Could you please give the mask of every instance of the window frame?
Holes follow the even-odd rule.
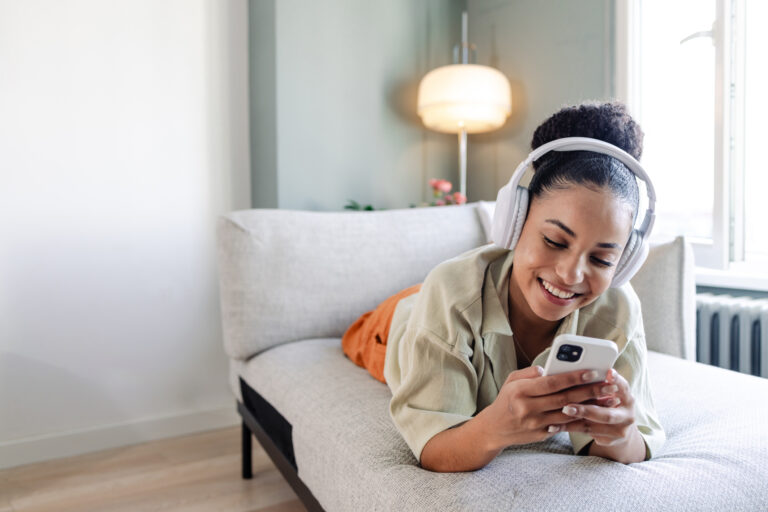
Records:
[[[712,27],[715,56],[715,100],[713,117],[715,138],[714,169],[714,193],[712,227],[712,240],[687,236],[693,248],[697,269],[697,284],[701,285],[759,290],[768,290],[768,274],[744,263],[744,185],[743,146],[736,142],[743,141],[743,120],[741,116],[744,98],[743,89],[744,66],[742,58],[734,59],[733,55],[744,56],[743,38],[732,38],[734,28],[740,32],[744,25],[744,0],[716,0],[716,17]],[[625,103],[641,124],[642,101],[639,78],[642,73],[639,51],[641,40],[641,0],[615,0],[614,5],[614,26],[613,77],[615,97]]]

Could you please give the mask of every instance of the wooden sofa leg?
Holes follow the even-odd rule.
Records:
[[[242,425],[242,479],[252,479],[252,434],[249,428],[243,420]]]

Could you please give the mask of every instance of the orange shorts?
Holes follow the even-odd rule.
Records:
[[[382,382],[386,382],[383,373],[386,351],[387,340],[393,315],[398,302],[402,299],[418,292],[422,285],[418,284],[404,290],[390,297],[380,304],[375,310],[365,313],[354,322],[348,329],[342,337],[342,347],[345,354],[357,365],[367,369],[372,376]]]

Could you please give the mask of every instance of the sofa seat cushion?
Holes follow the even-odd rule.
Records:
[[[668,440],[657,457],[646,463],[624,465],[596,457],[573,456],[567,434],[561,433],[547,441],[507,449],[485,468],[474,472],[438,474],[421,469],[388,415],[389,389],[349,361],[342,353],[339,339],[311,339],[282,345],[268,350],[244,362],[232,360],[232,390],[240,397],[237,381],[240,375],[291,423],[298,474],[326,510],[577,510],[768,510],[768,380],[650,352],[648,359],[656,406]]]

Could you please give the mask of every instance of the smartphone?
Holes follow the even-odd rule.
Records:
[[[596,378],[587,383],[605,381],[607,373],[613,366],[618,356],[618,349],[616,344],[609,340],[569,334],[561,334],[556,337],[553,343],[544,368],[544,376],[553,375],[578,370],[595,370],[599,373]]]

